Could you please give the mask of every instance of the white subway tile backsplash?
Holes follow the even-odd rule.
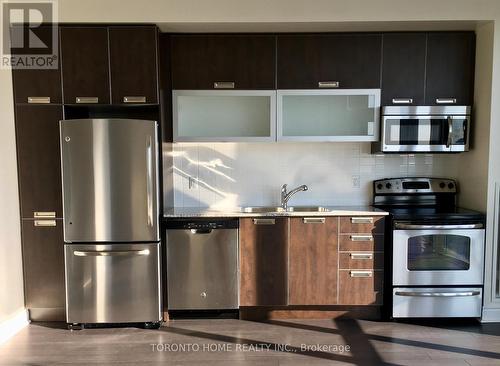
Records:
[[[372,181],[379,178],[405,176],[430,176],[457,177],[457,166],[456,155],[395,155],[370,154],[370,143],[206,143],[202,144],[188,143],[176,143],[172,145],[173,163],[173,189],[174,205],[180,207],[206,207],[219,208],[240,206],[279,205],[281,184],[287,183],[292,188],[301,184],[307,184],[310,190],[294,195],[290,203],[297,205],[363,205],[370,204],[372,197]],[[189,188],[190,176],[197,183]]]

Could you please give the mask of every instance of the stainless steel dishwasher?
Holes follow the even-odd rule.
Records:
[[[192,310],[237,309],[239,304],[238,267],[238,231],[239,223],[238,219],[204,220],[169,220],[166,225],[167,235],[167,260],[168,310]]]

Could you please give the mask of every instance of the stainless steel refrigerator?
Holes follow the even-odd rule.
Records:
[[[66,292],[66,315],[68,324],[105,323],[144,323],[155,326],[161,321],[161,287],[159,217],[157,121],[125,119],[78,119],[60,121],[60,130],[62,165]]]

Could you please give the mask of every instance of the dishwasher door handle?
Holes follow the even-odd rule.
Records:
[[[190,229],[190,232],[193,234],[208,234],[212,233],[212,229]]]

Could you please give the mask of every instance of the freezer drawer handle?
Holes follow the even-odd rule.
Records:
[[[371,235],[351,235],[350,237],[351,241],[373,241],[373,236]]]
[[[56,220],[35,220],[34,222],[34,226],[37,227],[54,227],[57,225]]]
[[[350,271],[350,277],[372,277],[373,272],[371,271],[356,271],[352,270],[354,271]]]
[[[476,296],[480,295],[480,291],[473,291],[451,292],[407,292],[397,291],[396,290],[395,295],[399,296],[418,297],[465,297]]]
[[[307,218],[303,218],[303,223],[306,224],[324,224],[325,222],[325,218],[319,217],[305,217]]]
[[[371,253],[350,253],[351,258],[354,260],[354,259],[361,260],[369,260],[373,259],[373,254]]]
[[[351,219],[351,223],[354,224],[373,224],[373,217],[352,217]]]
[[[275,223],[275,219],[253,219],[254,226],[255,225],[274,225]]]
[[[483,228],[483,224],[479,223],[475,224],[450,225],[422,225],[402,223],[395,223],[395,228],[398,229],[453,229],[479,229]]]
[[[143,249],[141,250],[136,250],[114,251],[82,251],[76,250],[72,253],[76,256],[84,257],[107,256],[146,256],[150,254],[150,250],[148,249]]]

